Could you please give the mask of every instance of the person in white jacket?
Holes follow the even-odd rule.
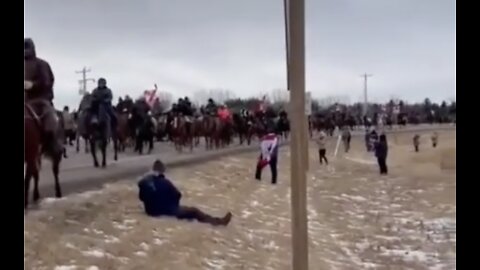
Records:
[[[268,134],[262,137],[260,146],[261,150],[260,156],[257,165],[255,176],[256,179],[260,181],[261,179],[261,172],[265,166],[270,165],[272,177],[271,184],[276,184],[277,180],[277,174],[278,152],[279,147],[278,142],[278,136],[270,129],[268,132]]]

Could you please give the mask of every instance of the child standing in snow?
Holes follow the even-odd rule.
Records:
[[[345,152],[348,153],[349,149],[350,149],[351,135],[350,130],[348,126],[343,127],[342,138],[344,145]]]
[[[322,131],[321,131],[317,140],[317,144],[319,149],[319,154],[320,164],[323,164],[323,160],[328,166],[328,161],[326,157],[326,134]]]
[[[435,131],[432,135],[431,139],[432,143],[432,145],[435,149],[438,143],[438,133],[436,132]]]
[[[414,143],[415,152],[419,152],[420,136],[417,134],[415,134],[413,138],[413,145]]]
[[[388,146],[385,134],[381,134],[383,135],[380,135],[379,139],[375,144],[375,155],[377,158],[378,163],[380,171],[380,174],[387,174],[388,172],[387,163],[386,165],[386,160],[388,152]]]

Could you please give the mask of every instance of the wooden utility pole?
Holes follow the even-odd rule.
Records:
[[[366,73],[361,75],[364,79],[364,101],[363,110],[363,114],[365,117],[368,113],[368,89],[367,87],[368,77],[374,76]]]
[[[83,79],[79,80],[81,92],[80,94],[83,95],[86,93],[87,93],[87,82],[90,81],[95,82],[95,79],[91,78],[87,78],[86,75],[89,72],[91,72],[91,69],[87,69],[85,66],[82,70],[78,71],[77,71],[74,73],[81,74],[82,74],[82,78]]]
[[[292,220],[291,224],[292,228],[292,266],[294,270],[308,270],[308,226],[306,196],[306,172],[308,160],[308,147],[306,127],[305,102],[305,19],[304,21],[305,7],[304,0],[284,0],[286,20],[287,66],[287,74],[288,88],[290,91],[290,110],[292,129],[292,133],[290,145],[291,149],[291,202]]]

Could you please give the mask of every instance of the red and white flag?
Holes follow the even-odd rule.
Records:
[[[153,106],[155,101],[157,89],[158,89],[156,84],[154,84],[154,89],[152,90],[145,90],[144,93],[145,100],[146,102],[150,107],[151,109]]]

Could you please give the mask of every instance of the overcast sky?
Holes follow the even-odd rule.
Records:
[[[25,36],[34,38],[38,55],[50,62],[56,77],[55,89],[57,105],[77,104],[80,75],[74,73],[85,65],[92,68],[91,78],[105,77],[115,96],[129,94],[135,97],[157,82],[159,88],[177,96],[191,95],[198,89],[224,88],[232,90],[239,96],[257,96],[276,88],[285,88],[285,49],[283,11],[283,0],[46,0],[25,0]],[[349,95],[352,102],[362,97],[363,81],[359,74],[366,72],[374,75],[369,81],[369,93],[372,100],[380,101],[393,96],[410,100],[422,100],[427,96],[436,101],[455,97],[455,0],[306,0],[306,75],[307,89],[317,98],[334,95]]]

